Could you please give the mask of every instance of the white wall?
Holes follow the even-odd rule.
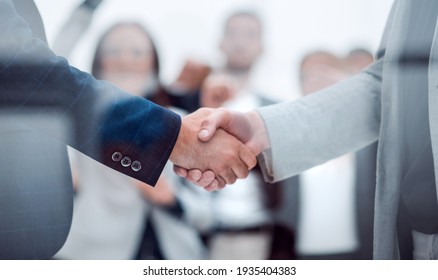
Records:
[[[308,0],[304,1],[290,0],[171,0],[105,0],[97,12],[91,28],[79,43],[70,60],[71,64],[88,72],[97,39],[106,28],[119,20],[137,20],[144,23],[154,36],[159,49],[162,66],[162,77],[164,82],[172,81],[182,66],[185,59],[190,56],[203,59],[213,64],[220,64],[221,57],[217,47],[225,17],[235,9],[248,8],[257,11],[262,17],[265,28],[265,52],[255,72],[255,82],[264,93],[279,99],[289,99],[297,96],[297,66],[301,58],[306,52],[318,49],[326,49],[342,55],[351,48],[361,46],[376,50],[393,0]],[[80,0],[35,0],[44,19],[49,43],[53,41],[60,27]]]

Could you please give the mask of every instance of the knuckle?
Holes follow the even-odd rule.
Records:
[[[207,186],[212,183],[211,180],[204,178],[202,178],[198,183],[202,186]]]
[[[229,113],[228,109],[221,107],[217,109],[217,113],[221,115],[222,117],[227,118],[229,117]]]
[[[209,119],[204,119],[201,123],[201,127],[205,127],[210,126],[211,122]]]
[[[227,166],[223,164],[220,164],[217,169],[218,169],[218,173],[223,175],[224,177],[227,173],[227,169],[228,170]]]
[[[208,109],[206,108],[200,108],[196,111],[199,113],[206,113]]]
[[[240,147],[236,141],[230,141],[231,147],[232,145],[231,149],[227,149],[226,153],[225,154],[227,158],[227,160],[238,160],[240,158],[239,155]]]

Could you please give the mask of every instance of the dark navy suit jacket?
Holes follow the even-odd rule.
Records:
[[[0,110],[10,112],[12,117],[32,114],[32,117],[12,119],[12,125],[16,120],[20,133],[13,133],[18,129],[0,128],[0,177],[0,259],[33,259],[50,258],[63,245],[70,226],[72,193],[71,188],[70,177],[65,145],[69,145],[111,168],[151,185],[156,183],[177,139],[181,123],[179,116],[142,98],[132,96],[105,82],[98,81],[88,74],[71,67],[65,59],[55,55],[46,44],[42,22],[32,0],[0,0]],[[45,117],[49,111],[61,119],[68,119],[73,133],[64,133],[32,120]],[[10,164],[15,161],[19,164]]]

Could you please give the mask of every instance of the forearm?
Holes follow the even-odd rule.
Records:
[[[359,149],[377,140],[379,132],[380,116],[381,71],[383,62],[379,60],[370,68],[358,75],[319,92],[293,102],[288,102],[257,109],[265,123],[271,146],[270,150],[265,151],[259,158],[263,168],[265,179],[269,181],[278,181],[295,175],[307,169],[349,152]]]
[[[34,107],[33,112],[42,113],[52,110],[72,119],[74,136],[57,135],[43,127],[35,128],[42,132],[51,135],[76,149],[117,170],[149,184],[154,185],[172,150],[180,129],[180,117],[175,114],[144,99],[132,96],[107,83],[97,81],[90,75],[71,67],[65,59],[55,56],[45,43],[32,37],[32,33],[24,20],[17,15],[11,1],[0,0],[0,27],[2,31],[0,35],[0,102],[5,106],[9,106],[16,113],[25,113],[29,107]],[[130,167],[122,167],[119,162],[113,161],[111,155],[117,151],[143,164],[141,170],[135,171]]]

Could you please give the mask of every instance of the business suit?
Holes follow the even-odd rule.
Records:
[[[22,155],[24,160],[33,159],[31,165],[23,165],[18,172],[3,173],[2,181],[8,187],[1,197],[3,202],[12,199],[14,203],[2,204],[3,209],[0,214],[1,258],[50,258],[62,244],[68,231],[71,217],[71,193],[64,193],[63,198],[67,202],[63,204],[54,197],[49,197],[48,201],[59,201],[56,203],[46,203],[51,206],[43,212],[31,207],[37,205],[45,205],[46,196],[24,196],[16,184],[32,185],[34,177],[26,177],[38,170],[47,174],[37,172],[42,179],[46,175],[50,177],[48,156],[51,152],[50,145],[47,141],[48,134],[55,143],[64,143],[63,155],[58,155],[65,158],[65,165],[55,169],[68,170],[65,146],[67,144],[100,162],[118,171],[152,185],[155,184],[172,150],[179,132],[181,121],[179,116],[144,99],[132,96],[106,83],[97,81],[89,75],[69,66],[65,59],[55,56],[44,41],[43,30],[34,27],[43,27],[40,18],[32,25],[27,23],[16,10],[12,0],[0,0],[0,104],[13,112],[12,117],[31,112],[35,118],[42,117],[48,112],[56,112],[58,118],[65,118],[71,121],[73,134],[63,133],[25,118],[19,120],[20,126],[37,130],[39,134],[31,134],[34,138],[43,137],[40,143],[47,143],[46,147],[35,145],[34,150],[28,149],[26,154]],[[27,10],[33,15],[38,15],[33,1],[17,1],[20,11]],[[10,134],[16,128],[3,128],[2,134]],[[19,143],[11,141],[3,145],[13,145]],[[41,185],[56,183],[45,180]],[[57,213],[62,213],[59,218],[54,218]],[[16,220],[21,212],[22,219]],[[5,161],[1,166],[8,166]],[[55,229],[61,227],[60,231]]]
[[[320,92],[293,103],[285,103],[272,107],[263,108],[259,111],[266,124],[270,136],[271,150],[265,152],[261,159],[264,163],[266,179],[277,180],[299,173],[306,169],[348,152],[353,151],[379,140],[377,164],[377,181],[375,201],[374,241],[374,259],[396,259],[400,257],[400,253],[396,227],[400,194],[400,156],[403,152],[400,148],[398,136],[397,115],[393,109],[400,106],[397,93],[403,78],[399,71],[400,56],[403,50],[406,26],[412,18],[410,5],[419,4],[413,1],[401,0],[394,3],[377,56],[376,62],[360,74]],[[438,42],[434,40],[430,52],[430,61],[428,71],[429,119],[435,174],[438,170],[438,92],[438,64],[434,62],[438,54]],[[288,137],[284,137],[284,126],[294,128]]]

